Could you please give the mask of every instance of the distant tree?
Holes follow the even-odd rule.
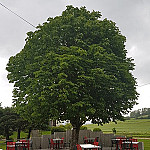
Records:
[[[138,118],[144,116],[148,115],[146,116],[150,115],[150,108],[144,108],[136,110],[135,110],[130,113],[130,117],[133,118]],[[148,117],[147,116],[147,118],[148,118]]]
[[[20,53],[10,58],[7,67],[9,82],[14,83],[14,88],[13,92],[14,98],[13,102],[19,112],[29,119],[31,123],[33,117],[36,122],[44,123],[47,119],[70,120],[71,125],[73,126],[72,137],[72,148],[78,141],[80,127],[88,120],[92,120],[92,123],[102,124],[110,121],[121,120],[123,119],[123,114],[128,113],[136,103],[138,95],[136,91],[136,82],[131,71],[134,70],[134,64],[131,58],[127,58],[126,53],[125,44],[126,38],[121,33],[115,23],[107,19],[101,20],[101,12],[91,11],[93,12],[87,11],[85,7],[75,8],[72,6],[67,6],[67,9],[61,15],[54,18],[49,18],[43,25],[39,25],[34,33],[29,31],[25,46]]]
[[[130,117],[133,118],[137,118],[141,116],[141,112],[139,108],[138,110],[133,111],[130,113]]]
[[[150,108],[142,108],[141,113],[143,115],[150,115]]]
[[[17,130],[16,129],[17,124],[16,121],[18,116],[15,112],[13,108],[9,107],[5,107],[7,108],[3,108],[0,114],[0,129],[1,135],[5,136],[7,140],[9,140],[9,136],[13,134],[13,131]]]

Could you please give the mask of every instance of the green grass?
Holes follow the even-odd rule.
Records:
[[[139,142],[143,142],[144,144],[144,150],[150,150],[150,139],[138,139]]]
[[[27,138],[28,134],[29,133],[21,132],[20,134],[20,138]],[[10,136],[11,139],[17,139],[17,132],[13,132],[13,135]]]
[[[90,124],[86,125],[88,129],[94,130],[92,129],[96,128],[100,128],[104,133],[112,133],[112,129],[115,128],[117,132],[116,134],[126,135],[126,136],[143,137],[149,137],[150,139],[150,119],[134,119],[130,120],[127,120],[123,122],[122,121],[118,121],[117,124],[116,124],[112,122],[108,124],[104,124],[103,126],[99,126],[95,124]]]
[[[6,150],[6,145],[5,141],[0,141],[0,149]],[[29,133],[21,132],[20,137],[22,138],[26,138],[28,134]],[[17,132],[13,132],[13,135],[10,136],[11,139],[17,139]]]
[[[108,124],[104,124],[103,126],[99,126],[95,124],[91,124],[85,125],[89,129],[93,130],[95,128],[100,128],[103,132],[104,133],[113,133],[112,130],[114,128],[115,128],[117,132],[116,134],[119,135],[124,135],[128,137],[138,138],[139,143],[140,142],[144,142],[144,150],[150,150],[150,119],[130,119],[132,120],[127,120],[123,122],[122,121],[118,121],[117,124],[116,124],[112,122]]]
[[[0,149],[6,150],[6,145],[5,141],[0,141]]]

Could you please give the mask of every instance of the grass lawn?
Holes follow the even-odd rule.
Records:
[[[146,137],[150,138],[150,119],[130,119],[132,120],[127,120],[123,122],[122,121],[118,121],[117,124],[116,124],[112,122],[108,124],[104,124],[103,126],[99,126],[95,124],[91,124],[85,125],[89,129],[93,130],[95,128],[99,128],[105,133],[112,133],[112,129],[115,128],[117,132],[116,134],[126,135],[127,136],[139,137],[143,137],[147,138]]]
[[[132,120],[127,120],[123,122],[122,121],[118,121],[117,124],[113,123],[112,122],[108,124],[104,124],[103,126],[99,126],[95,124],[91,124],[85,125],[89,129],[93,130],[95,128],[100,128],[103,132],[104,133],[113,133],[112,130],[114,128],[115,128],[117,132],[116,134],[119,135],[124,135],[128,137],[138,138],[139,143],[140,142],[144,142],[144,150],[150,150],[150,119],[130,119]]]
[[[143,142],[144,144],[144,150],[150,150],[150,139],[138,139],[139,142]]]
[[[27,138],[28,134],[29,133],[21,132],[20,134],[20,138]],[[13,135],[10,136],[11,139],[17,139],[17,132],[13,132]]]
[[[0,141],[0,149],[6,150],[6,145],[5,141]]]

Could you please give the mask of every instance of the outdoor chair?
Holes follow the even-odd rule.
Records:
[[[6,150],[15,150],[15,143],[17,142],[8,142],[7,140],[6,145]]]
[[[134,150],[138,150],[138,144],[131,143],[133,144],[133,148]],[[137,139],[129,139],[133,142],[137,142]]]
[[[21,139],[20,142],[24,143],[25,147],[25,148],[29,150],[30,144],[29,140],[23,139]]]
[[[94,141],[94,142],[98,142],[99,137],[96,137]]]
[[[52,147],[51,146],[51,142],[49,137],[48,139],[48,148]]]
[[[64,148],[64,137],[62,137],[60,143],[60,147],[63,148]]]
[[[127,139],[127,140],[122,142],[122,150],[133,150],[133,147],[132,140]]]
[[[21,142],[23,143],[18,142],[18,144],[16,141],[15,146],[15,150],[26,150],[27,146],[26,147],[26,143]]]
[[[93,145],[98,146],[99,144],[99,142],[94,142]],[[98,148],[93,148],[95,149],[91,149],[94,150],[98,150]]]
[[[85,144],[88,144],[88,141],[86,135],[83,139]]]
[[[77,150],[82,150],[81,146],[78,144],[76,144],[76,146]]]
[[[50,149],[53,149],[51,148],[55,149],[57,147],[56,143],[54,143],[53,139],[50,139]]]
[[[117,149],[122,150],[122,145],[125,140],[126,142],[126,138],[124,137],[118,137],[115,139],[119,139],[119,140],[116,146],[117,146]]]

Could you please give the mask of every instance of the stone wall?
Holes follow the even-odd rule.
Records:
[[[67,130],[66,132],[56,132],[52,135],[42,135],[40,138],[39,136],[35,137],[32,136],[31,141],[32,139],[32,148],[35,149],[48,149],[50,145],[49,144],[49,139],[54,138],[60,138],[64,137],[64,142],[67,146],[71,142],[72,132],[71,130]],[[98,137],[98,141],[102,147],[111,147],[111,139],[116,137],[117,136],[122,137],[118,135],[115,136],[114,134],[104,134],[101,132],[93,132],[90,130],[80,130],[79,135],[79,144],[84,143],[83,137],[84,139],[85,135],[87,137],[94,138]],[[139,150],[144,150],[144,144],[141,142],[139,142]],[[32,134],[35,135],[39,135],[37,134]]]

